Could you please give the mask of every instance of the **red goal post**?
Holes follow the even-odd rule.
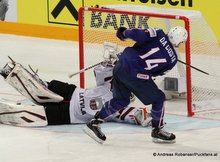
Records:
[[[174,14],[149,12],[135,11],[130,11],[122,9],[117,9],[114,7],[113,9],[105,8],[82,7],[79,11],[79,68],[83,69],[94,64],[102,59],[99,53],[99,57],[100,57],[98,61],[94,58],[97,57],[93,54],[97,51],[101,49],[99,46],[106,41],[109,41],[118,44],[123,47],[127,46],[127,44],[122,44],[125,43],[120,41],[115,38],[116,27],[120,26],[122,22],[124,22],[123,26],[129,27],[133,25],[135,27],[134,23],[138,18],[136,17],[143,18],[147,18],[151,19],[147,22],[147,26],[152,23],[150,21],[154,19],[172,20],[178,20],[177,24],[181,24],[188,32],[189,37],[185,45],[181,49],[181,53],[185,56],[181,58],[186,62],[186,63],[190,65],[192,60],[191,55],[191,47],[193,46],[191,42],[191,20],[187,16],[179,14]],[[184,71],[186,79],[186,91],[187,113],[188,116],[194,116],[193,105],[193,96],[194,90],[192,84],[192,77],[191,68],[188,66],[184,66],[185,71]],[[86,73],[80,73],[80,87],[88,87],[84,84],[87,82],[85,78]],[[126,18],[127,24],[122,20],[118,21],[117,18],[122,18],[121,14]],[[91,80],[91,76],[88,76],[89,83]],[[171,26],[176,25],[172,21]],[[192,41],[195,42],[200,42],[200,40]],[[93,59],[97,62],[92,63]],[[200,99],[196,99],[196,101],[200,101]],[[156,26],[150,26],[155,28]],[[162,26],[157,26],[158,28]],[[100,24],[104,24],[103,26]]]

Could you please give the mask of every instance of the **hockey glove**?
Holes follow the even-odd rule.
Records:
[[[104,42],[103,47],[104,49],[103,53],[103,57],[106,63],[107,62],[111,64],[115,64],[113,63],[118,60],[117,53],[118,55],[119,51],[118,45],[110,42]]]
[[[128,28],[123,27],[119,27],[116,33],[116,35],[120,40],[124,41],[126,38],[124,34],[124,31]]]

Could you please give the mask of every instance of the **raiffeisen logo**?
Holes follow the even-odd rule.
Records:
[[[51,23],[67,25],[71,25],[78,26],[78,11],[81,6],[83,6],[84,2],[84,0],[80,1],[76,0],[47,0],[48,10],[48,22]]]
[[[182,6],[189,7],[193,7],[193,0],[119,0],[117,1],[126,2],[134,2],[135,4],[135,2],[139,3],[137,2],[144,3],[156,4],[163,5],[168,4],[172,6]]]

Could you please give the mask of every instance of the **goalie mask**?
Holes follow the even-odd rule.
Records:
[[[188,34],[185,28],[184,28],[180,26],[176,26],[176,27],[171,28],[168,33],[167,35],[169,40],[172,44],[173,46],[178,47],[180,43],[182,43],[186,42],[187,38],[188,38]]]

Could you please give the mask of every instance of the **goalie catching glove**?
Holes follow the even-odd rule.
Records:
[[[105,60],[103,64],[109,66],[110,66],[114,65],[115,61],[119,60],[118,59],[119,50],[118,45],[110,42],[104,42],[103,47],[104,48],[103,55],[104,60]]]

